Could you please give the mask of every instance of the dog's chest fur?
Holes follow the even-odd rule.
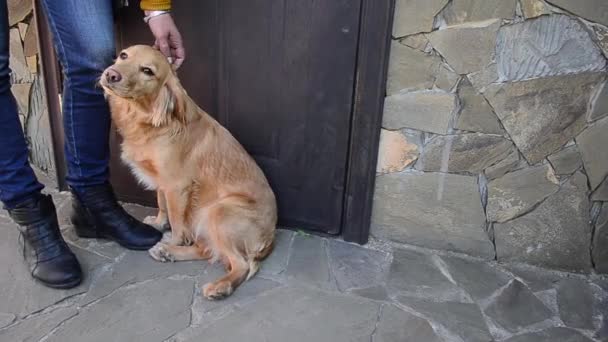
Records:
[[[130,154],[123,146],[123,152],[121,156],[123,161],[129,166],[132,172],[140,184],[141,184],[148,190],[154,190],[158,189],[158,185],[156,179],[158,172],[153,164],[150,159],[142,158],[134,158],[132,151]]]

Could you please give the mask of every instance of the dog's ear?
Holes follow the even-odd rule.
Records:
[[[184,120],[184,116],[185,108],[183,88],[181,86],[178,79],[174,73],[171,73],[168,77],[167,81],[160,91],[157,98],[154,103],[152,117],[152,125],[158,127],[166,125],[172,120],[176,119],[182,121]]]

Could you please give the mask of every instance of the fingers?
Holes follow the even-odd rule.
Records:
[[[164,55],[168,57],[172,57],[170,44],[169,43],[168,37],[160,37],[156,42],[158,48]]]

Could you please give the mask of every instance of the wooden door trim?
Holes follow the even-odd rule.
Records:
[[[348,160],[342,226],[342,237],[347,241],[365,244],[369,238],[378,153],[380,132],[383,112],[390,47],[391,34],[395,0],[362,0],[359,42],[355,75],[355,86],[353,98],[353,113],[351,121],[351,131]]]
[[[50,124],[53,151],[57,186],[61,190],[67,190],[67,185],[65,179],[67,172],[67,167],[64,149],[64,132],[60,100],[59,95],[61,92],[61,73],[59,63],[54,49],[54,45],[49,25],[45,14],[41,7],[40,0],[34,0],[34,18],[37,22],[38,34],[38,42],[40,54],[40,61],[41,69],[40,74],[44,79],[44,84]]]

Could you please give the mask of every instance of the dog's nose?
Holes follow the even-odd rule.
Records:
[[[122,78],[120,74],[116,71],[113,69],[108,69],[106,72],[106,80],[110,83],[114,83],[119,82]]]

